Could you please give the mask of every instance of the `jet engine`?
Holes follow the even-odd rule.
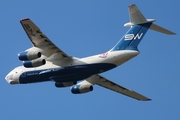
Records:
[[[29,60],[33,60],[41,57],[41,52],[34,50],[29,50],[31,51],[27,51],[19,53],[18,56],[19,60],[24,61]]]
[[[41,66],[42,65],[46,64],[46,60],[44,59],[39,58],[39,59],[32,60],[24,61],[23,62],[24,67],[28,68]]]
[[[93,90],[93,85],[89,83],[84,83],[86,84],[78,84],[71,87],[71,92],[74,94],[78,94],[85,93],[89,92]]]
[[[58,88],[65,87],[67,87],[77,84],[77,82],[55,82],[55,86]]]

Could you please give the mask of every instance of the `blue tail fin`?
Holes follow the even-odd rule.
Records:
[[[111,51],[126,50],[138,50],[137,48],[138,44],[139,44],[149,28],[150,27],[152,23],[151,22],[149,23],[141,24],[132,26],[128,31],[120,40],[111,50]]]
[[[120,40],[110,51],[127,50],[138,50],[138,45],[144,36],[148,29],[149,29],[166,34],[170,35],[174,35],[175,33],[162,27],[152,23],[156,21],[153,19],[146,19],[144,16],[136,6],[137,5],[133,4],[128,7],[129,10],[130,22],[125,24],[124,26],[131,27],[128,31]]]

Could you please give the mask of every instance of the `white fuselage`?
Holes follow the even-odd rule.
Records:
[[[18,84],[19,82],[20,77],[24,72],[33,71],[43,70],[59,68],[60,67],[66,67],[75,66],[84,65],[99,64],[103,63],[114,64],[116,66],[118,66],[129,60],[134,57],[138,55],[139,53],[139,51],[131,50],[121,50],[119,51],[107,52],[103,54],[100,54],[83,58],[75,58],[74,56],[72,61],[62,60],[61,64],[58,59],[53,61],[54,62],[47,62],[46,64],[39,67],[30,68],[26,68],[23,66],[18,67],[11,71],[6,77],[7,82],[11,84]],[[98,73],[94,73],[91,75],[95,74],[99,74],[101,72],[96,72]],[[32,75],[34,74],[36,73],[32,73]],[[103,72],[105,71],[100,71]],[[59,64],[56,64],[57,63]]]

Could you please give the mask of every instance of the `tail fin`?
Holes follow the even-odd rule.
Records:
[[[154,22],[156,20],[152,19],[145,19],[145,17],[143,15],[136,6],[137,5],[133,4],[129,6],[129,12],[130,18],[130,22],[125,24],[124,26],[130,26],[138,24],[142,24],[150,22]],[[152,24],[150,27],[151,30],[154,30],[162,33],[171,35],[175,34],[175,33],[168,30],[155,24]]]
[[[125,50],[138,50],[137,47],[140,42],[147,31],[149,29],[166,34],[172,35],[175,34],[175,33],[168,30],[153,23],[156,20],[152,19],[146,19],[140,11],[136,6],[135,4],[128,6],[129,10],[130,22],[123,25],[126,26],[127,28],[127,26],[131,27],[128,31],[120,40],[110,51]]]

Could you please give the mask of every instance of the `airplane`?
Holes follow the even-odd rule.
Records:
[[[153,23],[156,19],[146,19],[144,16],[135,4],[128,6],[129,12],[130,22],[123,25],[126,27],[130,27],[123,37],[119,40],[115,46],[111,49],[104,53],[82,58],[73,57],[68,55],[59,48],[52,42],[50,40],[29,18],[22,19],[20,22],[27,35],[32,43],[32,47],[18,54],[19,59],[23,65],[15,68],[5,77],[6,81],[10,84],[25,84],[32,83],[49,81],[53,81],[57,88],[67,87],[71,87],[71,93],[76,94],[86,93],[93,90],[93,85],[97,85],[127,96],[141,101],[147,101],[151,99],[140,94],[132,90],[130,90],[109,80],[99,74],[121,65],[139,54],[138,46],[148,29],[170,35],[176,34],[175,33],[157,25]]]

